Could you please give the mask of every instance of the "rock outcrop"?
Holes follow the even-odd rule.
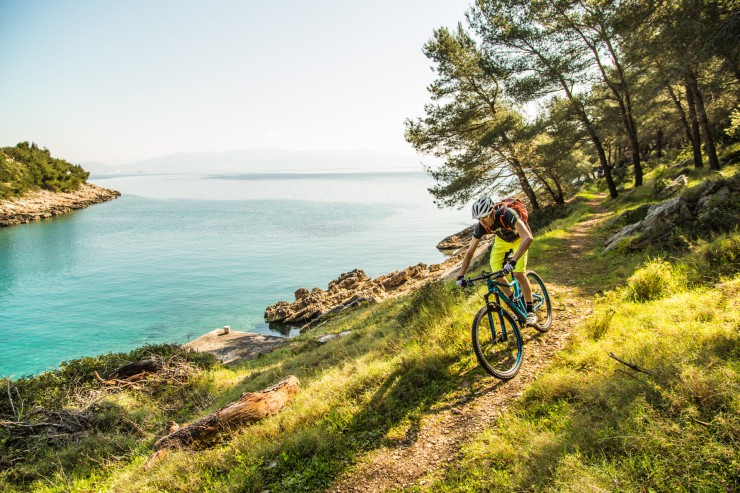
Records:
[[[664,199],[672,196],[687,186],[689,181],[686,175],[681,174],[672,181],[667,184],[663,190],[659,191],[659,197]]]
[[[342,274],[328,284],[327,290],[316,287],[311,290],[302,287],[296,291],[294,302],[280,301],[268,307],[264,314],[266,322],[274,322],[301,326],[305,329],[313,327],[330,315],[347,309],[364,302],[375,303],[391,297],[399,296],[417,289],[428,282],[440,279],[449,280],[455,276],[470,239],[469,228],[447,238],[457,237],[460,249],[452,256],[440,264],[427,265],[422,263],[372,279],[367,276],[364,271],[358,269]],[[474,262],[485,256],[489,249],[490,241],[484,240],[478,248]]]
[[[676,228],[695,233],[705,233],[731,230],[740,223],[740,173],[728,179],[707,180],[686,191],[679,196],[651,206],[647,210],[643,219],[627,225],[605,242],[606,252],[621,244],[626,244],[631,249],[639,249],[651,243],[655,244],[670,236]],[[635,218],[645,213],[643,209],[639,211],[627,211],[631,218]],[[683,186],[680,181],[677,186]]]
[[[471,225],[463,230],[447,237],[440,242],[436,247],[438,249],[443,251],[456,250],[465,247],[469,244],[471,235],[475,225]]]
[[[227,332],[222,329],[215,329],[183,345],[183,347],[197,352],[209,353],[225,364],[253,359],[262,354],[270,352],[279,346],[287,342],[287,338],[232,330]]]
[[[119,192],[107,189],[88,183],[84,183],[75,192],[54,192],[43,190],[28,193],[20,197],[0,202],[0,227],[17,225],[47,218],[67,213],[94,204],[112,200],[120,196]]]

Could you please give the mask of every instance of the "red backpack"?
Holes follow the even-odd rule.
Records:
[[[494,205],[494,210],[499,211],[498,215],[501,226],[505,229],[510,229],[503,222],[505,210],[510,207],[516,211],[521,219],[526,223],[528,223],[528,213],[524,204],[521,200],[513,197],[509,197],[503,199]]]

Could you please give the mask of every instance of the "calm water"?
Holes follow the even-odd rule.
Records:
[[[327,287],[329,280],[358,267],[373,277],[423,261],[431,264],[444,259],[434,246],[444,237],[469,225],[467,211],[438,210],[426,190],[433,182],[422,173],[172,175],[92,176],[91,182],[123,192],[121,198],[48,221],[0,229],[0,375],[16,377],[43,371],[72,358],[133,349],[147,343],[175,342],[180,344],[226,324],[234,329],[276,334],[262,320],[265,307],[279,300],[291,300],[297,288]]]

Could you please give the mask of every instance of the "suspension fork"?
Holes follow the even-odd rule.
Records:
[[[495,303],[491,303],[489,298],[490,298],[491,293],[487,293],[484,297],[487,306],[496,308],[496,312],[497,312],[501,329],[501,337],[502,341],[507,340],[507,335],[506,328],[503,317],[502,310],[500,304],[500,299],[498,293],[494,293],[495,297]],[[492,341],[496,341],[497,337],[496,336],[495,325],[493,319],[493,315],[492,310],[488,310],[489,326],[491,331]]]

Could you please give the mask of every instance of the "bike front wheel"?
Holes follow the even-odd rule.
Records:
[[[552,324],[552,308],[550,299],[544,283],[541,277],[535,271],[527,271],[526,276],[531,285],[534,310],[537,316],[537,323],[534,327],[541,332],[547,332]]]
[[[523,345],[520,333],[516,323],[509,313],[497,307],[490,305],[486,305],[478,311],[474,319],[472,327],[472,341],[474,350],[479,362],[486,372],[504,381],[512,378],[519,372],[523,356]]]

